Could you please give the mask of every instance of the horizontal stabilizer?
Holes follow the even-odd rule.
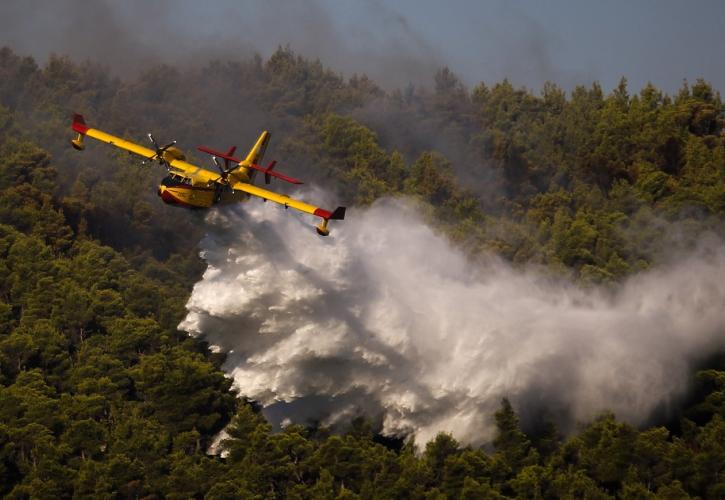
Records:
[[[275,160],[265,167],[255,164],[240,165],[245,168],[249,168],[263,172],[265,175],[265,180],[270,177],[274,177],[296,185],[304,184],[303,182],[297,179],[272,170],[276,164]],[[198,150],[225,160],[233,162],[239,166],[242,161],[240,158],[234,157],[227,153],[220,152],[203,146],[197,146]],[[231,149],[230,152],[234,152]]]
[[[271,162],[270,163],[264,172],[265,176],[265,182],[266,184],[270,184],[273,173],[272,171],[274,167],[276,164],[276,160]]]
[[[293,184],[300,185],[304,183],[300,180],[275,171],[271,170],[277,162],[272,162],[271,167],[263,167],[255,164],[251,164],[246,166],[247,168],[251,168],[265,173],[265,180],[270,176]]]
[[[236,148],[236,147],[231,148],[227,153],[220,152],[203,146],[198,146],[197,148],[198,150],[217,157],[226,160],[231,161],[237,164],[241,162],[240,158],[233,157],[232,155]]]

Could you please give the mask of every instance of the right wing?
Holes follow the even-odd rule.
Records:
[[[88,136],[100,141],[128,151],[148,159],[152,159],[156,156],[155,151],[106,133],[100,130],[88,127],[85,122],[83,116],[79,114],[74,114],[73,119],[72,128],[80,135],[77,139],[71,142],[76,149],[83,149],[82,136]]]
[[[87,136],[135,154],[150,160],[156,160],[157,156],[154,150],[144,147],[112,135],[97,129],[88,127],[85,122],[83,116],[79,114],[74,114],[72,126],[73,130],[79,134],[77,138],[71,141],[74,148],[81,150],[84,148],[83,142],[83,136]],[[202,168],[179,159],[174,159],[167,163],[170,171],[193,178],[196,182],[207,183],[219,181],[220,177],[218,173]]]

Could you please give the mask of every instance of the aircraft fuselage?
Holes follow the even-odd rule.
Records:
[[[164,203],[184,208],[199,209],[209,208],[217,204],[222,204],[233,203],[248,200],[249,194],[242,192],[234,192],[226,186],[216,183],[212,186],[200,185],[194,185],[192,179],[175,175],[169,175],[163,179],[158,188],[157,193]]]

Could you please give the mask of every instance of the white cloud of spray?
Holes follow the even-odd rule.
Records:
[[[201,244],[208,268],[192,292],[181,328],[230,353],[225,366],[242,394],[266,406],[271,419],[302,422],[313,418],[331,426],[361,414],[380,419],[385,435],[415,434],[419,444],[446,430],[465,443],[483,444],[493,436],[493,413],[506,395],[522,413],[547,410],[565,430],[607,408],[635,425],[667,407],[685,392],[692,365],[703,356],[725,346],[725,251],[720,241],[703,242],[691,255],[632,278],[615,291],[585,290],[569,283],[555,282],[534,271],[517,270],[493,258],[486,265],[475,265],[419,218],[405,202],[387,200],[368,209],[351,211],[346,222],[335,224],[331,237],[318,238],[308,219],[266,204],[250,202],[244,209],[211,212],[208,218],[209,232]]]

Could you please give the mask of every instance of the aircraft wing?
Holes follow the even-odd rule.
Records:
[[[76,148],[82,149],[82,136],[87,136],[135,154],[150,160],[157,159],[155,151],[94,128],[88,127],[80,114],[74,114],[72,126],[73,130],[79,134],[79,138],[71,141]],[[199,167],[179,159],[175,159],[167,163],[170,171],[176,173],[194,178],[196,182],[206,182],[206,183],[218,181],[220,177],[218,173]]]
[[[146,148],[99,130],[87,126],[82,116],[76,113],[73,117],[72,129],[82,136],[87,136],[128,151],[148,159],[155,157],[155,152],[148,148]],[[82,143],[80,139],[77,139],[73,146],[82,150]]]
[[[325,220],[343,220],[345,213],[345,207],[339,207],[332,212],[301,201],[292,198],[288,196],[264,189],[248,183],[238,182],[232,185],[232,189],[236,191],[242,191],[254,196],[277,203],[284,206],[317,216]]]

